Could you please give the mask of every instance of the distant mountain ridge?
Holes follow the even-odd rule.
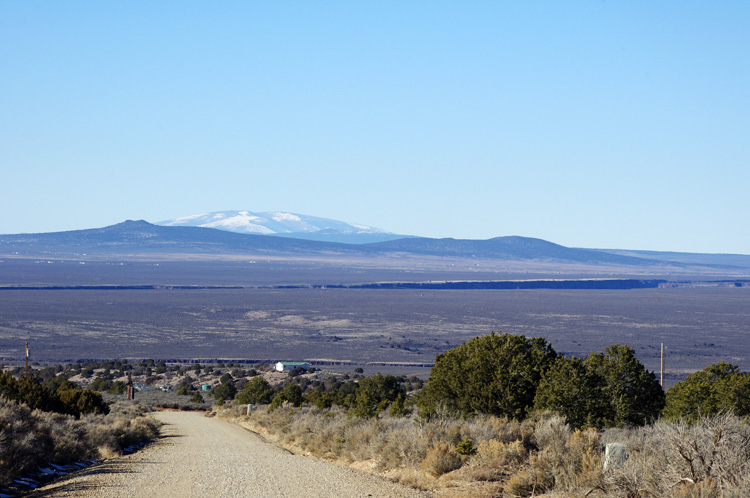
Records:
[[[188,216],[157,222],[160,226],[187,226],[213,228],[238,233],[283,236],[304,239],[358,244],[398,239],[405,236],[391,233],[379,228],[324,218],[288,212],[253,212],[246,210],[242,211],[222,211]]]
[[[638,250],[595,249],[597,251],[626,256],[631,256],[645,259],[664,260],[690,265],[718,266],[725,267],[750,268],[750,255],[734,254],[692,253]]]
[[[639,257],[637,251],[618,253],[603,250],[570,248],[540,239],[516,236],[498,237],[485,240],[477,240],[445,238],[441,239],[413,237],[373,243],[352,244],[288,237],[238,233],[210,228],[187,226],[161,226],[142,221],[129,220],[109,227],[52,233],[0,235],[0,255],[15,257],[31,257],[52,258],[89,255],[146,258],[156,255],[172,255],[169,257],[188,257],[192,255],[207,258],[223,255],[257,257],[323,258],[335,261],[336,258],[423,257],[443,258],[447,261],[460,259],[508,261],[530,261],[584,265],[648,269],[658,267],[680,269],[689,266],[736,268],[745,272],[750,269],[750,256],[737,256],[730,259],[711,259],[710,255],[695,255],[692,259],[682,253],[676,261],[656,258],[660,253],[648,252],[647,257]]]
[[[36,234],[0,235],[0,249],[2,253],[16,252],[20,254],[32,250],[39,252],[53,254],[94,254],[111,253],[115,254],[160,253],[233,254],[257,251],[272,253],[311,253],[327,251],[342,251],[348,245],[296,239],[289,239],[252,234],[243,234],[208,228],[185,226],[166,227],[152,224],[143,220],[128,220],[121,223],[101,228]]]
[[[391,252],[401,252],[437,256],[474,257],[478,258],[520,260],[528,259],[565,261],[586,263],[649,266],[664,262],[624,255],[613,254],[595,250],[570,248],[540,239],[516,236],[504,236],[485,240],[412,238],[371,244],[370,247]]]

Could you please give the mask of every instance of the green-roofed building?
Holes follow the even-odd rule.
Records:
[[[310,368],[311,365],[307,362],[277,362],[275,365],[275,369],[280,372],[293,370],[297,368],[301,368],[306,370]]]

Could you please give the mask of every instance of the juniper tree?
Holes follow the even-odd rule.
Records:
[[[434,366],[419,402],[423,414],[429,414],[442,405],[465,414],[482,413],[510,418],[523,419],[531,409],[542,374],[558,357],[553,348],[542,338],[527,338],[523,335],[493,334],[478,337],[437,356]]]

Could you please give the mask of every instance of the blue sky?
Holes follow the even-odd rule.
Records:
[[[0,163],[2,170],[0,233],[39,232],[99,227],[134,218],[152,221],[219,210],[288,211],[376,226],[393,232],[436,237],[477,238],[511,235],[538,237],[569,246],[750,254],[749,208],[750,151],[750,4],[746,2],[643,1],[573,2],[141,2],[4,2],[0,3]]]

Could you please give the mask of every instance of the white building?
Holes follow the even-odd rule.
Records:
[[[296,368],[301,368],[306,370],[310,368],[310,364],[306,362],[279,362],[275,364],[275,369],[280,372],[292,370]]]

